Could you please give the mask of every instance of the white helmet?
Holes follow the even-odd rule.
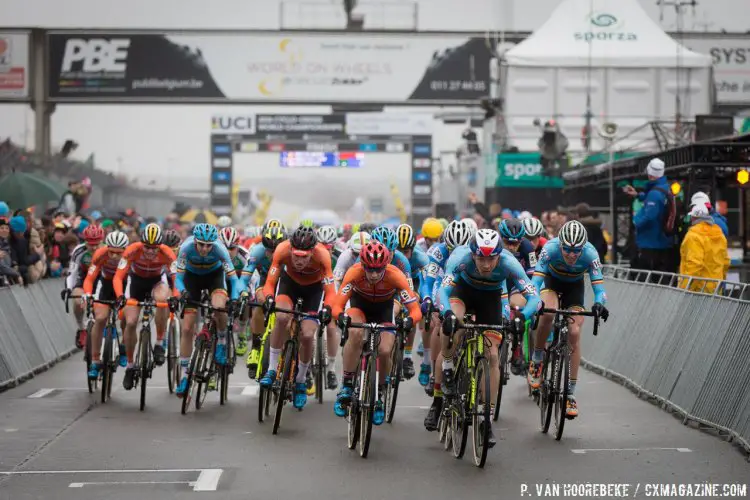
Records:
[[[224,227],[219,232],[219,239],[224,245],[228,250],[236,246],[239,235],[236,229],[232,227]]]
[[[105,245],[110,248],[124,249],[130,244],[128,236],[124,233],[119,231],[114,231],[106,236],[105,241]]]
[[[451,251],[457,247],[466,244],[470,241],[474,234],[469,226],[463,221],[452,221],[446,228],[443,235],[445,243]]]
[[[223,215],[218,218],[217,223],[217,227],[222,228],[227,227],[232,225],[232,218],[226,215]]]
[[[478,229],[478,226],[476,222],[471,218],[465,218],[460,221],[467,225],[471,232],[471,237],[473,237],[476,233]]]
[[[323,244],[331,244],[335,242],[338,237],[337,231],[335,227],[330,225],[326,225],[319,228],[316,233],[318,241]]]
[[[519,214],[518,219],[521,220],[525,220],[533,218],[532,214],[530,212],[526,211],[523,211]]]
[[[539,236],[544,232],[544,228],[540,220],[532,217],[523,220],[523,225],[525,229],[526,236],[531,237],[535,237]]]
[[[371,236],[369,233],[363,232],[358,232],[353,234],[348,244],[349,248],[358,256],[363,246],[370,242]]]
[[[584,225],[575,219],[564,224],[560,230],[558,236],[560,242],[563,246],[575,248],[581,248],[588,242],[587,233]]]

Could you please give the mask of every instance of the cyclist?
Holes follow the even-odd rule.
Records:
[[[193,234],[184,241],[178,254],[175,287],[177,292],[194,300],[200,300],[202,290],[208,290],[211,297],[211,303],[214,308],[225,308],[227,301],[227,280],[231,283],[232,299],[236,299],[241,289],[227,248],[218,239],[218,231],[215,226],[201,222],[193,229]],[[186,306],[181,331],[180,362],[184,372],[188,369],[193,346],[197,312],[194,306]],[[214,316],[218,332],[218,342],[215,353],[215,359],[218,364],[226,364],[226,340],[227,314],[218,312]],[[187,388],[187,377],[185,373],[175,393],[179,397],[183,397]]]
[[[70,262],[66,282],[66,288],[62,291],[61,296],[63,300],[72,295],[80,296],[84,293],[83,286],[93,255],[99,247],[104,239],[104,232],[99,226],[93,225],[89,225],[83,231],[81,236],[85,242],[75,247],[71,253]],[[84,307],[83,302],[74,302],[74,314],[78,328],[75,337],[75,343],[76,347],[81,348],[85,347],[87,333],[84,326]]]
[[[465,223],[467,227],[469,227],[471,234],[471,238],[475,235],[478,230],[478,226],[475,220],[467,217],[468,218],[461,219],[461,222]]]
[[[263,291],[265,296],[266,310],[272,310],[277,295],[279,306],[290,310],[299,297],[303,299],[303,311],[318,314],[318,321],[326,324],[330,322],[330,308],[327,304],[320,308],[320,303],[330,301],[335,294],[335,288],[331,267],[330,254],[318,241],[313,227],[299,226],[288,240],[280,244],[274,252],[272,264]],[[301,410],[307,402],[306,374],[313,355],[312,345],[317,326],[315,320],[305,320],[301,322],[299,359],[294,394],[294,407]],[[276,323],[270,338],[269,369],[260,381],[262,387],[271,387],[276,378],[276,369],[283,345],[286,340],[291,314],[279,312],[276,316]]]
[[[171,274],[172,263],[176,260],[176,256],[169,247],[163,244],[163,233],[159,225],[151,222],[142,230],[140,242],[130,244],[125,250],[113,280],[114,291],[121,306],[125,303],[125,298],[131,298],[141,302],[152,296],[156,302],[166,302],[171,294],[165,274]],[[138,323],[141,308],[137,306],[128,306],[124,308],[125,326],[123,336],[127,354],[127,366],[123,381],[123,387],[127,390],[131,390],[134,382],[134,355],[137,342],[136,328]],[[157,340],[153,348],[154,363],[159,366],[165,362],[165,334],[168,317],[167,309],[158,308],[154,314]],[[127,279],[126,288],[122,283]]]
[[[569,221],[562,226],[557,237],[549,241],[542,250],[532,280],[537,289],[541,290],[541,296],[546,307],[553,309],[560,307],[564,309],[583,310],[585,290],[584,274],[588,272],[594,294],[594,303],[591,310],[606,321],[610,313],[605,306],[606,297],[598,252],[588,240],[585,227],[579,221]],[[566,417],[573,418],[579,415],[575,394],[581,355],[580,344],[580,330],[583,323],[584,316],[575,316],[569,327],[568,339],[571,351],[570,364],[570,377],[568,387],[568,400],[566,404]],[[555,315],[547,313],[541,316],[535,338],[535,346],[528,373],[529,384],[534,389],[539,388],[542,382],[543,358],[545,343]]]
[[[417,297],[411,288],[404,274],[397,268],[389,263],[391,259],[390,251],[380,242],[372,240],[360,252],[360,261],[347,271],[341,288],[332,302],[332,312],[339,320],[339,325],[342,329],[351,321],[362,323],[394,324],[393,301],[397,296],[408,309],[409,315],[404,322],[404,330],[409,331],[421,318]],[[334,405],[334,411],[337,416],[344,416],[346,406],[351,402],[355,371],[365,338],[363,328],[349,329],[349,337],[344,347],[343,358],[343,377],[342,388]],[[382,390],[386,374],[390,372],[390,358],[396,336],[383,333],[378,346],[378,355],[380,362],[379,374],[380,378],[378,387]],[[379,392],[373,418],[373,424],[380,425],[384,422],[385,415],[382,394]],[[348,301],[351,306],[342,314]]]
[[[423,316],[432,309],[433,301],[437,300],[437,292],[440,282],[438,278],[442,278],[445,266],[451,253],[458,247],[467,244],[471,238],[470,227],[459,221],[454,221],[448,224],[443,234],[444,241],[434,245],[428,250],[427,255],[430,261],[421,281],[419,293],[421,297],[421,308]],[[431,378],[432,365],[440,362],[438,336],[439,326],[438,321],[432,321],[432,332],[425,331],[424,338],[424,348],[423,361],[420,368],[419,381],[429,395],[435,397],[442,396],[440,385],[442,378],[441,372],[436,371],[434,379]],[[437,319],[436,311],[432,319]]]
[[[107,234],[104,247],[97,249],[92,258],[83,286],[82,302],[84,303],[91,298],[99,300],[114,301],[116,297],[113,286],[113,278],[116,272],[123,253],[129,242],[127,235],[118,231]],[[94,324],[91,332],[91,366],[88,375],[89,379],[94,380],[98,379],[101,366],[101,352],[102,332],[109,316],[110,305],[96,303],[94,307]]]
[[[335,371],[335,361],[337,354],[340,341],[335,323],[329,323],[327,326],[327,373],[326,375],[328,388],[333,389],[337,388],[338,382]],[[338,234],[334,226],[321,226],[316,232],[319,243],[324,245],[331,255],[331,261],[332,269],[336,267],[338,257],[340,253],[336,251],[335,244],[338,238]]]
[[[233,223],[232,218],[226,215],[223,215],[218,218],[217,223],[218,228],[222,229],[228,227],[232,226]]]
[[[367,222],[368,223],[361,223],[359,229],[357,229],[361,232],[365,232],[371,235],[374,230],[375,230],[377,226],[376,224]]]
[[[544,227],[541,221],[538,219],[532,217],[523,220],[523,223],[526,234],[526,238],[532,243],[537,259],[542,249],[548,240],[544,236]],[[534,261],[534,266],[536,265],[536,261]]]
[[[167,246],[177,255],[180,246],[182,241],[182,239],[178,233],[174,230],[168,230],[164,232],[164,244]]]
[[[462,246],[453,252],[446,265],[444,278],[438,292],[438,301],[442,317],[442,389],[446,396],[453,396],[456,392],[453,361],[454,350],[460,343],[461,333],[456,334],[459,320],[467,312],[474,312],[477,323],[498,324],[510,319],[510,313],[506,285],[508,279],[523,293],[527,301],[520,315],[522,321],[535,315],[540,305],[539,294],[527,277],[525,271],[511,253],[503,250],[502,239],[496,231],[489,229],[478,230],[467,246]],[[490,376],[490,395],[485,395],[485,400],[494,400],[493,395],[497,394],[499,379],[498,347],[503,335],[495,331],[486,331],[485,334],[492,344],[489,350]],[[431,426],[435,426],[442,407],[442,399],[435,399],[428,415]],[[491,448],[496,442],[491,428],[488,444]],[[453,347],[449,349],[450,336],[456,336]]]
[[[341,228],[341,234],[339,238],[335,244],[335,249],[336,247],[340,255],[347,247],[348,242],[351,238],[353,234],[353,224],[344,224]]]
[[[425,252],[416,246],[416,240],[413,229],[409,224],[402,224],[397,227],[396,231],[398,242],[398,249],[409,261],[411,269],[411,277],[414,289],[419,291],[422,276],[430,262]],[[404,351],[403,370],[406,379],[411,379],[415,374],[414,363],[412,359],[412,350],[416,333],[420,332],[420,338],[424,338],[424,321],[420,321],[414,330],[409,333]]]
[[[426,253],[430,247],[439,241],[445,227],[436,219],[431,217],[424,220],[421,229],[421,237],[417,239],[416,245],[424,252]]]
[[[230,226],[222,228],[219,232],[219,241],[228,249],[236,275],[240,276],[247,265],[249,251],[239,245],[239,235],[236,229]],[[235,350],[237,355],[242,356],[247,353],[247,339],[246,332],[249,315],[249,309],[247,307],[238,321],[238,339]],[[231,283],[227,284],[229,296],[232,296]]]
[[[339,255],[338,251],[334,256],[334,245],[339,237],[336,228],[331,225],[325,225],[317,229],[316,234],[319,243],[323,244],[331,254],[332,260],[332,268],[335,268],[337,258]]]
[[[257,302],[264,302],[265,296],[262,289],[266,281],[274,252],[279,244],[287,240],[286,229],[280,225],[272,225],[267,224],[260,243],[253,245],[250,250],[246,267],[242,271],[240,289],[251,293]],[[265,329],[263,311],[254,307],[251,320],[252,342],[251,351],[247,358],[248,373],[253,377],[257,370],[257,366],[260,360],[260,354],[261,340]],[[249,288],[250,283],[255,273],[259,276],[258,283]]]
[[[404,254],[397,250],[398,242],[398,238],[395,232],[391,229],[385,226],[379,226],[372,231],[371,238],[383,244],[389,251],[391,258],[390,264],[395,266],[405,275],[412,290],[414,289],[411,277],[412,272],[409,260]],[[394,314],[399,314],[397,309]]]
[[[363,246],[367,244],[371,238],[370,234],[365,232],[355,232],[349,241],[347,250],[342,253],[339,257],[333,272],[337,290],[339,288],[346,272],[356,261],[359,257],[360,252]]]

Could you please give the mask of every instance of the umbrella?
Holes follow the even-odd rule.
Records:
[[[181,222],[194,223],[201,223],[216,224],[218,220],[217,216],[213,212],[206,210],[191,209],[181,216],[180,219]]]
[[[0,178],[0,200],[3,200],[15,209],[26,208],[37,205],[46,207],[47,203],[52,201],[57,202],[65,191],[66,189],[55,182],[40,176],[32,174],[20,172],[12,172]]]

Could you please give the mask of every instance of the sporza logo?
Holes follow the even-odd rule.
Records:
[[[638,39],[636,33],[622,31],[624,23],[614,15],[607,13],[595,12],[586,16],[586,23],[589,27],[589,31],[581,31],[573,33],[575,41],[582,41],[589,42],[594,40],[601,41],[634,41]]]
[[[109,39],[99,38],[84,39],[80,38],[70,38],[66,42],[61,69],[62,74],[71,72],[92,73],[124,73],[127,67],[128,49],[131,43],[130,38],[113,38]]]
[[[504,166],[504,175],[507,177],[512,177],[515,181],[523,177],[534,177],[541,176],[542,166],[538,163],[534,164],[530,163],[509,163]]]
[[[590,23],[600,28],[605,28],[614,27],[618,23],[618,19],[613,15],[606,13],[595,13],[588,16]]]

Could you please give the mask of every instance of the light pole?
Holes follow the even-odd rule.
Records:
[[[598,134],[605,142],[608,153],[609,187],[609,207],[611,219],[612,250],[611,259],[613,264],[617,263],[616,249],[617,247],[617,216],[615,206],[615,190],[614,167],[614,144],[618,131],[618,127],[616,123],[607,122],[598,130]]]

